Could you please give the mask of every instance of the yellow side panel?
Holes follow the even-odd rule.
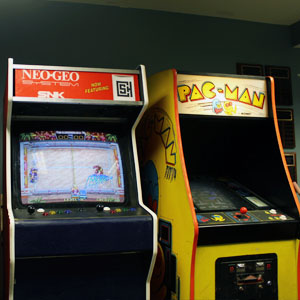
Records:
[[[214,246],[203,246],[197,248],[196,257],[195,282],[195,300],[211,300],[215,299],[215,262],[220,257],[225,257],[260,254],[273,253],[277,254],[278,266],[278,300],[294,300],[298,299],[297,291],[297,272],[298,246],[299,242],[296,240],[289,240],[287,241],[263,242],[252,243],[234,244]]]
[[[177,259],[177,274],[180,278],[180,290],[182,291],[180,299],[190,299],[190,283],[192,259],[192,253],[195,230],[187,190],[185,176],[182,167],[182,155],[178,141],[177,124],[174,99],[176,99],[174,92],[174,75],[172,69],[155,75],[150,78],[148,82],[149,98],[149,109],[148,109],[139,125],[137,133],[139,141],[139,157],[141,164],[141,169],[151,160],[154,164],[158,178],[158,188],[159,192],[158,201],[158,209],[157,214],[159,218],[172,224],[172,254],[175,254]]]
[[[185,166],[179,128],[176,93],[177,89],[176,74],[174,70],[169,70],[153,75],[148,81],[149,107],[137,129],[140,165],[142,170],[149,162],[153,163],[157,177],[158,196],[157,203],[157,211],[158,219],[171,223],[172,227],[171,246],[171,253],[176,256],[177,264],[176,274],[180,281],[180,296],[172,293],[171,300],[215,300],[215,261],[221,257],[226,257],[275,253],[278,261],[278,292],[279,300],[298,300],[297,280],[298,252],[299,242],[295,240],[268,242],[246,243],[197,247],[194,254],[195,239],[198,235],[198,229],[188,181]],[[185,101],[185,96],[191,92],[184,85],[179,92],[179,100]],[[191,96],[197,98],[202,97],[195,89]],[[193,278],[193,271],[196,272]]]

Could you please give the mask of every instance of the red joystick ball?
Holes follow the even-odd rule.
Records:
[[[241,207],[240,209],[240,213],[244,215],[245,214],[246,214],[248,210],[247,209],[246,207]]]

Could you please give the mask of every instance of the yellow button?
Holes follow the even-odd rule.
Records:
[[[52,210],[50,211],[49,212],[50,215],[55,215],[56,213],[57,212]]]

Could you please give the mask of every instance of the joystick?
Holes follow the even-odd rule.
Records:
[[[96,206],[96,210],[99,212],[102,212],[104,208],[105,207],[101,204],[97,204]]]
[[[27,210],[30,215],[34,214],[36,210],[34,206],[30,205],[27,207]]]
[[[245,207],[241,207],[240,209],[240,213],[243,215],[245,215],[248,211],[249,210]]]
[[[247,220],[249,219],[249,215],[247,215],[248,209],[245,207],[241,207],[239,212],[237,212],[235,213],[235,217],[242,220]]]

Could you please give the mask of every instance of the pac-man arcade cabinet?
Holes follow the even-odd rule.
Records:
[[[142,203],[135,140],[135,128],[147,104],[147,89],[145,81],[145,69],[142,65],[136,70],[99,69],[43,66],[16,65],[10,58],[5,101],[5,185],[4,210],[5,254],[5,299],[27,300],[58,299],[149,299],[150,291],[149,284],[156,252],[156,216]]]
[[[148,82],[150,105],[137,129],[144,202],[157,213],[159,220],[159,250],[157,264],[153,274],[151,291],[154,299],[202,300],[213,299],[219,300],[246,299],[299,299],[299,204],[287,169],[277,124],[273,78],[227,75],[196,75],[180,73],[175,70],[168,70],[152,76]]]

